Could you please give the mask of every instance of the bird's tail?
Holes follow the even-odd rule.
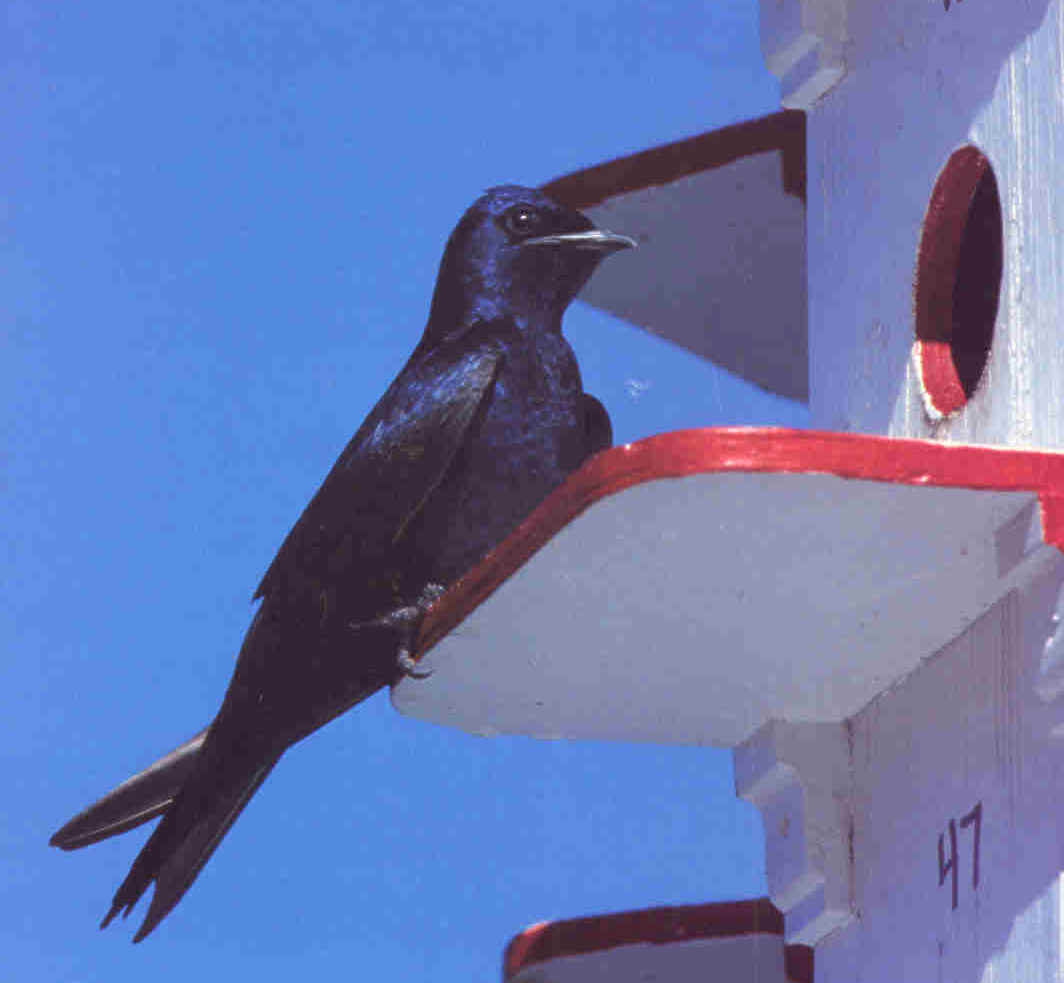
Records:
[[[78,849],[129,830],[165,812],[191,773],[208,730],[204,729],[145,769],[123,782],[70,820],[51,837],[49,844],[65,850]]]
[[[227,760],[223,767],[203,767],[202,752],[197,757],[193,773],[173,798],[162,820],[136,858],[127,876],[116,892],[110,908],[100,926],[105,928],[120,911],[126,917],[153,881],[155,888],[148,912],[132,941],[138,942],[145,938],[174,907],[191,885],[239,814],[273,768],[282,752],[256,757],[249,761]]]

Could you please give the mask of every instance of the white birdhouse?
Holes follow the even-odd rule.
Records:
[[[477,732],[713,744],[734,747],[738,792],[763,812],[771,900],[783,917],[778,931],[742,907],[609,915],[573,931],[565,922],[516,939],[507,959],[507,979],[569,980],[608,970],[609,979],[646,979],[645,942],[655,942],[669,979],[703,978],[732,964],[760,967],[750,979],[1020,981],[1064,980],[1064,299],[1064,0],[988,4],[974,0],[762,0],[762,40],[767,66],[780,77],[784,112],[568,175],[545,186],[554,196],[639,239],[642,248],[603,267],[584,298],[707,357],[770,391],[808,402],[815,431],[713,429],[661,435],[596,456],[430,611],[422,638],[429,678],[403,680],[392,694],[400,711]],[[655,935],[664,923],[682,928],[673,948]]]

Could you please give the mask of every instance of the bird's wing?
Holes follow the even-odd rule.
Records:
[[[499,333],[489,331],[419,348],[352,439],[282,545],[255,595],[266,597],[244,642],[230,691],[194,758],[194,766],[176,794],[162,787],[152,809],[167,790],[173,800],[116,893],[103,925],[121,911],[128,912],[154,881],[155,889],[149,910],[133,941],[144,939],[180,899],[284,750],[274,734],[260,734],[261,744],[252,737],[264,690],[270,691],[264,706],[273,707],[272,693],[279,688],[306,684],[286,671],[276,674],[275,655],[300,655],[301,620],[295,619],[294,635],[286,633],[286,620],[264,615],[269,604],[300,603],[308,589],[327,589],[339,578],[378,578],[380,562],[392,558],[402,532],[442,481],[488,399],[501,366],[502,346]],[[350,705],[387,681],[372,664],[366,671],[347,674],[363,687],[357,697],[320,694],[310,719],[302,706],[296,716],[301,727],[322,725],[343,704]],[[250,688],[259,690],[259,701],[240,696]],[[138,817],[127,815],[118,819],[131,827]]]
[[[586,445],[588,456],[611,447],[613,442],[612,424],[608,412],[600,401],[592,395],[585,393],[583,399]]]
[[[386,556],[443,478],[492,392],[503,358],[498,326],[486,325],[477,330],[475,339],[466,334],[423,351],[420,346],[353,437],[286,538],[256,592],[256,598],[282,591],[291,577],[308,584],[333,582],[341,570],[348,578],[353,570],[365,569],[367,576],[379,574],[381,557]]]
[[[287,575],[296,568],[304,578],[327,579],[329,562],[349,537],[394,542],[443,478],[491,390],[501,363],[500,345],[488,337],[474,346],[445,345],[420,357],[416,353],[353,438],[286,539],[258,589],[256,597],[281,589]],[[131,829],[166,811],[191,772],[206,735],[204,730],[82,811],[54,834],[49,843],[67,850],[76,849]]]

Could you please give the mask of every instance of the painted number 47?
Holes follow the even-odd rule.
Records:
[[[947,876],[951,875],[952,909],[958,908],[958,890],[960,859],[958,852],[958,821],[950,818],[946,833],[940,833],[938,839],[938,859],[939,887],[945,883]],[[978,889],[980,874],[980,853],[982,806],[979,801],[971,811],[959,819],[959,826],[962,831],[972,827],[972,890]],[[946,851],[946,839],[948,835],[948,857]]]

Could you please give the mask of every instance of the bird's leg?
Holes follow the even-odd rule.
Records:
[[[424,679],[431,675],[431,670],[419,670],[411,653],[418,625],[429,608],[446,590],[441,584],[428,583],[414,603],[394,609],[377,618],[368,621],[351,623],[350,628],[355,629],[372,626],[392,627],[398,630],[400,638],[397,660],[397,665],[403,675],[416,679]]]

